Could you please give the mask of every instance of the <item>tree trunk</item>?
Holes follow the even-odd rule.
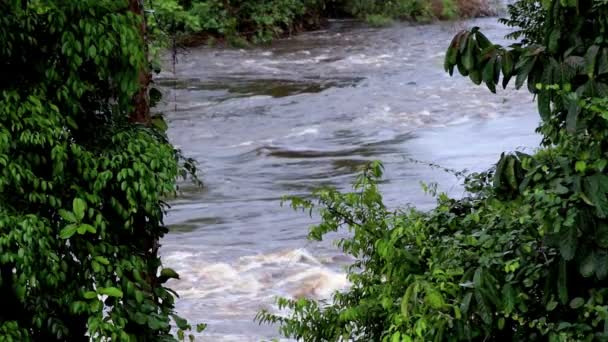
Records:
[[[150,122],[150,113],[148,93],[148,88],[151,81],[151,75],[148,67],[147,54],[147,50],[146,23],[143,4],[141,0],[130,0],[129,6],[129,10],[141,18],[141,25],[140,29],[143,47],[146,54],[146,60],[142,70],[140,70],[139,77],[140,88],[133,98],[134,109],[129,118],[131,122],[149,124]]]

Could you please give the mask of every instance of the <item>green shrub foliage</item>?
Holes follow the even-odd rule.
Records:
[[[176,178],[182,171],[177,153],[160,130],[129,121],[134,96],[140,89],[141,73],[147,71],[146,43],[142,36],[142,17],[129,9],[129,2],[124,0],[36,1],[7,0],[0,3],[0,173],[0,340],[5,341],[158,340],[174,340],[170,334],[172,318],[181,338],[189,325],[173,313],[174,293],[162,284],[178,275],[170,269],[163,269],[157,253],[159,238],[168,231],[162,222],[165,196],[174,195]]]
[[[355,192],[344,194],[328,188],[317,193],[322,221],[310,231],[310,238],[321,239],[325,233],[347,226],[351,231],[351,237],[338,241],[343,250],[358,260],[349,268],[350,290],[336,294],[331,303],[320,303],[305,299],[280,299],[279,305],[292,311],[287,317],[261,312],[257,318],[262,322],[278,322],[284,335],[310,341],[608,341],[608,176],[606,172],[608,132],[608,3],[600,0],[547,1],[517,5],[516,15],[508,21],[521,30],[524,42],[507,47],[494,45],[477,28],[457,34],[446,53],[446,70],[452,75],[454,68],[477,84],[483,82],[493,93],[501,82],[505,88],[512,78],[517,88],[525,86],[535,95],[542,122],[538,130],[543,136],[543,146],[533,155],[518,153],[503,154],[495,167],[487,172],[468,176],[464,181],[467,194],[459,200],[437,193],[437,207],[429,211],[387,209],[377,188],[382,166],[375,164],[356,182]],[[312,208],[316,203],[296,198],[293,203],[296,208]]]
[[[342,16],[362,19],[375,26],[383,26],[389,24],[394,20],[428,21],[438,16],[442,18],[453,18],[458,16],[458,9],[455,0],[440,0],[442,13],[434,13],[432,0],[395,0],[391,1],[377,0],[210,0],[151,0],[151,4],[157,20],[150,23],[154,27],[161,25],[163,33],[168,33],[180,43],[198,43],[205,39],[224,38],[233,45],[243,45],[250,41],[257,43],[267,43],[276,38],[307,29],[315,29],[320,27],[327,17]],[[473,6],[485,6],[485,0]],[[481,15],[485,11],[479,11]]]

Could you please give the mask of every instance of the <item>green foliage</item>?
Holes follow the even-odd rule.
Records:
[[[366,19],[371,25],[376,25],[380,22],[385,25],[389,19],[410,20],[426,21],[434,16],[431,10],[431,2],[424,0],[397,0],[391,1],[369,0],[345,0],[344,5],[345,11],[355,17]]]
[[[510,20],[521,27],[523,42],[506,48],[492,43],[476,28],[458,33],[447,50],[445,68],[452,75],[454,68],[477,84],[483,82],[493,93],[501,80],[504,88],[513,79],[517,88],[525,87],[536,96],[542,122],[538,130],[544,137],[542,148],[532,155],[517,153],[503,154],[494,169],[465,177],[466,196],[458,200],[437,193],[437,208],[424,212],[413,209],[389,210],[383,203],[377,187],[381,172],[379,164],[373,165],[358,179],[353,193],[342,193],[329,189],[317,191],[318,207],[313,201],[293,199],[295,208],[320,209],[321,223],[311,229],[310,238],[320,239],[327,233],[345,227],[351,231],[350,237],[338,241],[338,245],[357,260],[347,271],[352,288],[336,295],[329,304],[303,299],[280,299],[278,304],[292,312],[286,317],[260,312],[258,321],[279,323],[284,335],[309,341],[497,341],[606,341],[608,337],[608,167],[608,43],[605,32],[608,25],[608,4],[604,1],[547,1],[534,14],[521,3],[513,6],[524,10]]]
[[[365,21],[372,26],[379,27],[387,26],[393,23],[393,21],[390,17],[384,16],[380,14],[370,14],[365,17]]]
[[[162,223],[165,206],[163,199],[174,194],[176,177],[195,168],[190,159],[182,163],[181,154],[169,144],[160,129],[130,121],[134,96],[141,88],[141,73],[147,71],[146,45],[141,32],[143,17],[129,10],[129,1],[105,0],[57,1],[46,0],[28,1],[0,1],[0,126],[0,288],[3,294],[0,309],[0,340],[6,341],[161,340],[175,340],[170,333],[173,321],[181,331],[189,328],[173,311],[175,293],[163,285],[164,280],[175,277],[174,272],[163,269],[158,254],[158,241],[168,230]]]
[[[225,38],[229,45],[246,46],[244,39],[256,43],[267,43],[276,38],[306,29],[315,29],[320,27],[325,19],[332,15],[348,16],[364,20],[374,26],[385,26],[396,20],[428,21],[437,17],[450,19],[459,16],[459,9],[455,0],[441,0],[441,10],[434,14],[433,2],[429,0],[303,0],[264,0],[260,1],[246,0],[152,0],[153,18],[149,25],[157,40],[173,40],[185,42],[215,41],[216,38]],[[478,4],[473,6],[484,6],[484,0]]]
[[[154,0],[151,7],[158,13],[157,18],[162,31],[177,37],[202,34],[211,37],[215,36],[226,37],[229,42],[240,42],[242,36],[256,43],[265,43],[275,38],[298,30],[305,27],[318,27],[320,23],[320,15],[325,6],[325,1],[319,0],[265,0],[261,1],[241,0],[228,1],[218,0],[168,1]]]

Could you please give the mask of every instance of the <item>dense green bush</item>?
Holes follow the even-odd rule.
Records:
[[[437,0],[435,5],[433,0],[303,0],[263,0],[259,1],[245,0],[152,0],[151,3],[156,17],[163,28],[161,32],[168,32],[179,41],[197,43],[210,38],[225,38],[229,42],[242,42],[242,37],[256,43],[266,43],[275,38],[303,30],[319,28],[326,17],[334,16],[344,16],[362,19],[375,26],[382,26],[397,20],[427,21],[434,18],[454,18],[460,15],[466,16],[470,14],[460,13],[456,0]],[[478,5],[473,4],[468,7],[479,7],[485,0],[480,0]],[[153,27],[158,23],[150,22]],[[460,0],[466,2],[470,0]]]
[[[139,340],[144,341],[175,340],[170,333],[172,320],[179,329],[178,338],[189,325],[173,313],[174,293],[162,284],[178,275],[162,267],[158,254],[158,241],[168,230],[163,224],[166,197],[175,193],[175,179],[183,170],[178,153],[155,126],[162,127],[161,119],[149,119],[145,97],[148,65],[143,30],[143,13],[138,1],[100,0],[61,1],[43,0],[9,0],[0,2],[0,170],[0,287],[2,298],[0,309],[0,341],[38,341]]]
[[[431,6],[431,2],[427,0],[396,0],[392,1],[370,0],[345,0],[344,5],[345,11],[355,17],[365,19],[372,24],[379,20],[374,18],[383,17],[387,19],[416,20],[428,20],[434,16]]]
[[[325,233],[347,226],[351,231],[351,237],[338,241],[343,250],[358,259],[349,269],[350,289],[335,296],[330,304],[303,299],[280,299],[279,305],[292,311],[286,318],[263,312],[257,318],[263,322],[278,322],[284,335],[310,341],[340,340],[385,341],[608,341],[608,225],[608,67],[608,2],[596,0],[544,1],[531,6],[516,4],[517,15],[510,19],[511,24],[519,27],[525,41],[507,48],[493,44],[476,28],[458,33],[446,53],[446,70],[452,74],[454,68],[477,84],[483,82],[493,92],[502,75],[504,87],[513,77],[517,89],[525,85],[536,97],[542,122],[538,130],[543,136],[543,147],[531,156],[521,153],[503,154],[495,168],[483,173],[470,175],[463,181],[468,194],[459,200],[437,193],[437,207],[427,212],[410,209],[392,211],[385,207],[376,185],[381,175],[381,165],[374,164],[356,181],[355,192],[343,194],[330,189],[317,191],[322,222],[311,230],[310,238],[321,239]],[[295,208],[313,208],[314,202],[294,198]]]

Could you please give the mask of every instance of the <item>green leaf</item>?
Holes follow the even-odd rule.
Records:
[[[561,31],[556,26],[551,32],[549,36],[549,38],[548,49],[550,53],[554,53],[558,51],[559,45],[559,40],[561,36]]]
[[[151,118],[151,123],[153,126],[154,127],[161,132],[165,133],[168,129],[168,126],[164,119],[165,118],[161,115],[156,115]]]
[[[73,223],[77,222],[77,220],[75,216],[72,212],[62,209],[59,210],[59,215],[64,219],[69,222]]]
[[[492,46],[492,43],[488,40],[486,36],[481,33],[480,31],[476,31],[475,34],[476,39],[478,43],[478,45],[482,50]]]
[[[517,76],[516,77],[516,81],[515,85],[516,89],[520,89],[522,87],[528,76],[534,67],[536,61],[536,57],[522,57],[522,60],[517,64],[522,66],[516,69]]]
[[[471,70],[469,74],[469,77],[472,82],[477,85],[481,84],[482,80],[482,76],[480,72],[477,70]]]
[[[84,296],[85,299],[92,299],[97,297],[97,293],[93,291],[88,291],[86,292],[85,292],[83,296]]]
[[[172,315],[172,316],[178,328],[182,330],[188,330],[191,328],[187,321],[183,318],[175,314]]]
[[[572,309],[576,309],[579,308],[584,305],[584,301],[583,298],[579,297],[576,297],[571,301],[569,305]]]
[[[516,299],[516,293],[515,289],[510,285],[512,284],[507,284],[503,286],[502,292],[502,296],[503,310],[507,313],[511,313],[515,309]]]
[[[82,235],[88,232],[91,233],[96,233],[96,228],[88,224],[80,224],[77,229],[78,233],[81,235]]]
[[[86,203],[85,201],[79,198],[75,198],[72,204],[73,208],[73,212],[79,222],[81,220],[84,218],[86,207],[87,209]]]
[[[70,224],[61,230],[59,235],[61,239],[68,239],[74,235],[76,233],[78,226],[74,224]]]
[[[577,247],[578,240],[576,227],[563,227],[559,234],[559,247],[561,256],[566,260],[571,260],[574,258]]]
[[[179,276],[177,272],[170,268],[163,268],[160,274],[161,277],[169,279],[179,279]]]
[[[540,91],[537,96],[538,111],[539,111],[542,120],[546,122],[550,120],[551,114],[551,106],[550,108],[551,101],[551,97],[549,92],[547,91]]]
[[[566,125],[567,131],[571,133],[575,133],[577,128],[578,119],[581,109],[578,103],[578,98],[574,97],[568,100],[568,111],[566,119]]]
[[[594,78],[594,76],[596,65],[597,56],[599,51],[599,46],[595,45],[593,45],[588,48],[587,52],[584,57],[585,61],[585,68],[587,75],[590,79]]]
[[[436,309],[440,309],[445,305],[443,297],[439,291],[432,289],[427,289],[426,292],[425,301],[429,304],[431,308]]]
[[[105,265],[109,265],[110,263],[110,261],[105,257],[101,256],[98,256],[94,257],[94,259],[101,264]]]
[[[466,50],[463,56],[462,57],[462,62],[465,69],[472,73],[474,69],[476,62],[476,42],[473,38],[473,36],[470,36],[467,41],[466,44]],[[481,79],[481,76],[478,78]]]
[[[466,293],[460,305],[460,311],[466,316],[468,313],[473,293],[471,292],[467,292],[469,293]]]
[[[503,88],[506,88],[513,74],[514,64],[513,57],[512,53],[506,51],[502,54],[501,63],[502,63],[503,83],[502,81]]]
[[[489,307],[485,301],[479,290],[475,290],[475,298],[477,305],[477,313],[481,319],[482,319],[485,324],[490,325],[492,322],[492,313]]]
[[[598,64],[597,67],[598,69],[597,74],[600,76],[607,74],[608,74],[608,48],[603,48],[600,56],[598,60]]]
[[[496,89],[494,79],[494,73],[496,60],[495,56],[488,61],[484,67],[482,76],[483,80],[492,93],[496,93]]]
[[[595,270],[595,255],[594,251],[590,251],[582,261],[580,265],[579,266],[579,270],[581,274],[585,277],[590,277],[594,274]]]
[[[497,325],[499,330],[503,330],[505,325],[505,318],[503,317],[501,317],[498,321]]]
[[[557,307],[558,303],[557,301],[552,300],[547,303],[546,308],[547,311],[552,311]]]
[[[583,184],[584,195],[589,199],[596,209],[596,213],[599,218],[606,218],[608,214],[608,200],[607,196],[608,190],[608,176],[603,174],[597,174],[585,178]]]
[[[594,267],[596,276],[599,280],[601,280],[605,279],[608,274],[608,254],[604,251],[599,251],[595,253]]]
[[[115,287],[107,287],[105,288],[101,287],[97,289],[97,291],[99,294],[106,295],[112,297],[122,298],[123,296],[123,292],[119,289]]]

